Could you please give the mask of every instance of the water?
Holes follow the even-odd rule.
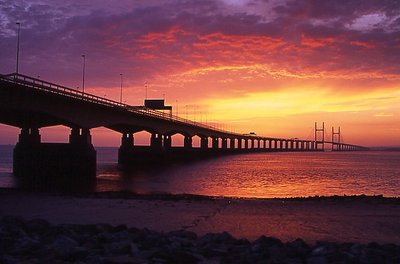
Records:
[[[117,148],[97,148],[98,171],[96,187],[96,192],[111,191],[129,191],[139,193],[150,193],[195,194],[217,196],[248,197],[260,198],[283,197],[291,197],[343,195],[382,195],[388,197],[400,197],[400,153],[371,151],[367,152],[281,153],[259,153],[228,156],[185,164],[175,165],[165,168],[155,168],[131,172],[121,171],[117,163]],[[12,188],[16,186],[12,173],[12,146],[0,146],[0,187]]]

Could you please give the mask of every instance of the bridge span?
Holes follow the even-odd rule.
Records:
[[[213,155],[265,151],[323,151],[325,144],[332,144],[332,150],[349,151],[366,150],[366,148],[356,145],[330,141],[318,140],[316,135],[314,140],[278,138],[232,132],[141,106],[132,106],[42,80],[24,75],[14,73],[0,76],[0,123],[20,128],[19,140],[14,151],[14,174],[21,175],[34,172],[41,174],[46,171],[48,166],[66,168],[76,174],[83,173],[95,178],[96,166],[96,154],[91,142],[90,128],[104,127],[121,133],[121,145],[119,151],[119,163],[123,165],[138,164],[161,159],[182,158],[194,158]],[[57,144],[41,143],[39,129],[48,126],[63,125],[71,128],[68,144]],[[146,148],[134,145],[134,134],[141,131],[148,131],[151,135],[150,146]],[[172,137],[176,133],[184,136],[184,146],[179,148],[172,146]],[[193,136],[198,136],[200,140],[200,148],[193,148]]]

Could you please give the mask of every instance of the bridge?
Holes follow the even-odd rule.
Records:
[[[340,138],[335,143],[332,133],[332,141],[325,141],[324,131],[315,127],[315,136],[314,140],[267,137],[251,134],[242,134],[214,127],[203,123],[190,120],[142,106],[134,106],[115,101],[21,74],[14,74],[0,75],[0,123],[20,128],[19,140],[14,150],[14,159],[13,166],[15,175],[36,174],[51,174],[50,171],[69,171],[73,174],[83,174],[93,178],[96,172],[96,153],[92,145],[90,129],[100,127],[105,127],[121,134],[121,144],[118,155],[118,160],[121,165],[136,165],[157,162],[161,160],[188,159],[226,154],[243,153],[266,151],[323,151],[326,144],[331,144],[333,151],[350,151],[367,150],[364,147],[340,142]],[[71,128],[68,144],[42,143],[40,137],[40,128],[56,125],[62,125]],[[136,146],[134,142],[134,134],[141,131],[146,131],[151,134],[150,147]],[[176,134],[181,134],[184,138],[183,147],[172,147],[172,136]],[[193,139],[196,136],[200,137],[200,147],[193,147]],[[318,139],[319,132],[323,133],[322,138]]]

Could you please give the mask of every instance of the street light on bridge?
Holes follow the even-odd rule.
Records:
[[[85,75],[86,61],[86,57],[84,53],[83,55],[81,55],[83,59],[83,66],[82,81],[82,90],[83,88],[82,92],[84,95],[85,90]]]
[[[120,77],[120,102],[122,105],[122,87],[123,79],[123,75],[121,72]]]
[[[18,26],[17,33],[17,44],[16,61],[16,72],[18,75],[19,71],[19,57],[20,41],[20,28],[21,24],[22,23],[18,22],[15,24]]]

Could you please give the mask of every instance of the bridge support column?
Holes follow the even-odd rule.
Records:
[[[208,137],[201,137],[201,140],[200,145],[201,149],[206,150],[204,149],[208,149]]]
[[[234,138],[230,138],[230,149],[233,150],[235,149],[235,139]]]
[[[255,140],[253,139],[251,139],[251,144],[250,148],[253,149],[255,148]]]
[[[79,128],[75,127],[71,129],[71,133],[69,139],[70,144],[84,145],[91,144],[91,137],[89,129]]]
[[[227,148],[227,138],[222,138],[222,142],[221,146],[223,150],[226,150]]]
[[[215,150],[219,148],[219,139],[217,137],[213,137],[212,140],[212,148]]]
[[[164,135],[163,140],[163,146],[165,150],[167,150],[171,149],[172,145],[172,139],[170,135]]]
[[[19,137],[19,143],[26,144],[39,144],[41,140],[41,137],[38,128],[22,128]]]
[[[92,183],[96,176],[96,152],[91,143],[91,138],[89,129],[74,128],[71,132],[70,139],[70,143],[40,143],[40,136],[38,128],[23,128],[19,137],[19,141],[16,145],[14,151],[13,171],[15,176],[19,179],[22,185],[27,184],[28,187],[41,188],[48,186],[56,189],[61,188],[65,189],[71,186],[71,184],[78,184],[83,187],[88,187],[86,183]]]
[[[192,147],[192,137],[190,136],[185,136],[184,139],[184,148],[187,149],[191,149]]]
[[[157,133],[153,133],[151,136],[151,140],[150,145],[151,143],[151,149],[154,150],[161,150],[162,148],[162,135]]]
[[[249,148],[248,139],[245,139],[245,143],[244,148],[247,150]]]
[[[242,148],[242,139],[240,138],[236,139],[238,140],[238,146],[237,146],[240,151]]]
[[[134,145],[134,140],[133,133],[123,133],[122,136],[121,143],[121,147],[130,148],[132,148]]]
[[[271,140],[267,139],[266,138],[265,145],[265,149],[267,149],[271,150]]]

